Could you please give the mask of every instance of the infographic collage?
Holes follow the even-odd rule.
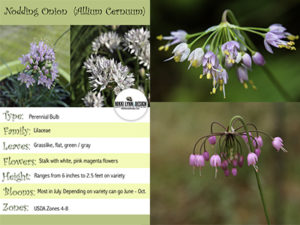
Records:
[[[162,0],[0,0],[0,225],[205,225],[210,224],[221,225],[300,224],[300,163],[299,140],[300,124],[300,56],[297,46],[299,42],[299,17],[300,3],[296,1],[282,2],[262,0],[259,7],[254,1]]]

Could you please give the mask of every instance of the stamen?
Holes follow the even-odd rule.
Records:
[[[163,36],[162,35],[159,35],[155,38],[158,38],[156,39],[161,41],[163,38]]]
[[[203,73],[202,75],[201,73],[199,78],[202,79],[203,77]]]
[[[175,57],[174,55],[174,60],[176,63],[180,62],[181,56],[182,55],[176,55]]]
[[[245,89],[248,89],[248,85],[245,81],[243,84],[243,85]]]
[[[161,46],[157,49],[160,51],[164,50],[165,48],[165,46]]]
[[[207,66],[208,69],[211,69],[212,68],[212,64],[210,63],[208,63]]]
[[[211,73],[207,73],[207,79],[211,79],[212,77]]]
[[[197,67],[198,65],[197,60],[191,60],[191,63],[193,67]]]
[[[300,39],[299,38],[299,36],[297,35],[289,35],[288,34],[287,39],[292,41]]]
[[[165,45],[165,51],[168,51],[169,49],[169,45]]]
[[[215,94],[216,92],[216,90],[215,86],[212,90],[212,93]]]

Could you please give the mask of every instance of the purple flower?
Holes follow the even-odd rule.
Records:
[[[249,68],[251,68],[252,64],[251,56],[247,53],[245,53],[242,58],[243,64]]]
[[[189,158],[189,165],[191,166],[195,166],[195,164],[196,156],[193,154],[191,154]]]
[[[243,84],[245,88],[248,88],[248,86],[246,82],[248,81],[248,72],[246,68],[242,66],[239,66],[237,69],[237,74],[239,81]]]
[[[231,171],[233,176],[237,176],[237,168],[232,168],[232,170]]]
[[[225,160],[221,163],[221,167],[224,171],[225,170],[228,168],[228,162],[229,161]]]
[[[22,73],[19,74],[18,79],[20,82],[25,84],[28,89],[30,86],[34,86],[32,85],[36,82],[35,81],[32,75],[27,74],[22,72]]]
[[[219,62],[217,57],[213,52],[209,51],[204,55],[202,66],[203,64],[203,75],[206,75],[207,79],[211,79],[212,77],[216,77],[218,71],[219,66]]]
[[[187,32],[183,30],[178,30],[176,31],[172,31],[170,36],[165,36],[165,37],[161,35],[157,36],[157,39],[160,40],[167,40],[171,41],[166,45],[169,46],[180,43],[185,42],[186,42],[186,38]]]
[[[258,158],[260,156],[261,152],[262,151],[258,148],[256,149],[254,150],[256,151],[254,151]]]
[[[265,62],[264,58],[261,53],[257,52],[255,52],[255,53],[252,57],[254,63],[258,65],[262,66],[266,63]]]
[[[214,154],[210,159],[210,165],[213,167],[220,167],[221,165],[221,159],[219,155],[218,154]]]
[[[285,27],[284,27],[280,24],[271,24],[273,25],[269,26],[270,31],[274,33],[280,34],[284,34],[286,29]]]
[[[253,139],[255,139],[254,144],[255,147],[257,143],[258,146],[256,147],[261,148],[263,145],[263,140],[261,136],[256,137]]]
[[[238,160],[237,159],[233,159],[232,161],[232,165],[235,167],[239,166],[238,165]]]
[[[204,167],[205,163],[205,161],[203,155],[196,155],[195,157],[195,161],[194,165],[197,167]]]
[[[204,151],[203,156],[206,161],[210,160],[209,159],[209,153],[206,151]]]
[[[284,149],[283,144],[283,140],[279,137],[275,137],[272,142],[273,147],[278,151],[283,150],[281,151],[288,152]]]
[[[273,32],[270,28],[270,31],[266,33],[264,43],[266,50],[270,52],[271,53],[273,53],[273,51],[271,47],[272,46],[279,48],[284,48],[292,50],[296,50],[296,48],[294,46],[295,43],[292,41],[287,41],[282,39],[287,38],[287,36],[286,32],[279,32],[279,30],[283,30],[277,27],[276,30],[274,27]]]
[[[252,152],[248,154],[247,158],[248,166],[253,165],[255,165],[257,163],[258,159],[257,155],[254,153]]]
[[[240,44],[236,41],[229,41],[225,43],[224,43],[221,48],[222,51],[225,55],[225,61],[226,67],[230,67],[236,62],[240,60],[240,57],[238,60],[238,51],[240,47]]]
[[[241,167],[243,166],[244,162],[244,158],[241,154],[238,159],[238,166]]]
[[[26,74],[30,73],[31,75],[24,76],[23,73],[19,75],[21,83],[25,83],[27,88],[31,87],[35,83],[42,85],[50,89],[54,81],[58,76],[58,66],[55,60],[55,55],[54,50],[45,43],[41,41],[38,43],[30,43],[30,51],[28,54],[24,55],[20,58],[21,63],[25,65],[25,70],[22,72]],[[28,71],[32,69],[34,71]]]
[[[246,133],[244,133],[243,132],[242,137],[246,144],[247,142],[248,144],[248,137]],[[251,131],[250,133],[249,131],[250,140],[252,136],[252,135]]]
[[[216,142],[216,136],[211,136],[208,138],[208,142],[212,145],[214,145]]]
[[[230,170],[228,169],[227,169],[225,171],[224,169],[224,174],[227,178],[230,174]]]

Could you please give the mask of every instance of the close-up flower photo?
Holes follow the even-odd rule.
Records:
[[[65,107],[69,106],[70,95],[69,90],[70,76],[69,72],[70,68],[69,63],[69,34],[70,28],[67,26],[3,26],[0,38],[1,46],[5,47],[1,52],[0,61],[1,59],[0,74],[0,89],[1,93],[0,100],[0,106],[5,107]]]
[[[299,103],[152,103],[151,120],[151,177],[151,210],[152,224],[274,224],[300,224],[300,218],[298,212],[300,205],[300,194],[299,190],[300,180],[298,175],[300,171],[298,147],[300,143],[297,137],[300,126],[299,114],[300,108]]]
[[[171,20],[164,26],[153,26],[153,57],[153,75],[152,84],[155,88],[152,96],[154,101],[283,101],[299,101],[300,93],[297,85],[300,81],[296,75],[300,73],[300,68],[297,62],[300,56],[296,49],[299,32],[296,20],[297,14],[296,10],[297,4],[292,1],[288,4],[269,1],[262,1],[259,9],[249,1],[230,2],[226,1],[218,4],[214,7],[207,1],[197,1],[189,0],[182,3],[177,2],[168,7],[164,7],[167,2],[152,6],[161,12],[158,17],[152,17],[153,24],[167,21],[160,18],[168,15],[172,17],[175,10],[180,22]],[[181,6],[182,10],[177,10]],[[273,13],[275,9],[277,13]]]
[[[71,35],[71,41],[72,85],[72,101],[73,106],[95,107],[110,107],[114,106],[114,102],[117,95],[123,90],[130,88],[139,89],[150,102],[150,34],[149,27],[145,26],[72,26]]]

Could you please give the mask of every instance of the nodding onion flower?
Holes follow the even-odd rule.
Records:
[[[248,72],[252,66],[252,61],[257,65],[262,66],[266,63],[261,53],[255,50],[251,41],[244,33],[248,32],[256,34],[264,38],[264,44],[267,51],[273,53],[272,46],[278,48],[285,48],[291,50],[296,50],[294,41],[300,37],[285,31],[287,29],[280,24],[273,24],[267,28],[253,27],[244,27],[234,24],[228,22],[226,17],[229,11],[227,9],[223,14],[221,24],[213,26],[204,31],[192,34],[182,30],[172,31],[170,36],[158,35],[157,39],[161,41],[166,40],[166,44],[159,47],[160,51],[164,50],[168,52],[169,46],[176,45],[173,51],[174,56],[164,61],[168,61],[172,59],[176,62],[182,62],[188,59],[189,63],[188,70],[192,67],[197,68],[202,68],[203,72],[201,73],[200,78],[205,76],[209,79],[213,79],[213,86],[211,94],[215,94],[218,88],[222,91],[225,99],[225,86],[228,80],[228,70],[233,69],[237,71],[238,78],[245,88],[248,89],[248,82],[256,90],[254,82],[248,78]],[[203,44],[200,44],[199,40],[203,40]]]
[[[199,166],[200,170],[204,165],[204,161],[210,161],[210,166],[215,169],[215,177],[219,168],[223,170],[225,176],[229,176],[231,171],[232,176],[237,176],[238,172],[238,169],[243,168],[245,157],[247,160],[247,165],[253,167],[257,173],[258,171],[258,164],[264,142],[261,135],[265,136],[271,140],[272,144],[276,151],[280,151],[287,152],[283,145],[283,140],[279,137],[274,138],[265,132],[258,130],[256,126],[252,123],[245,123],[243,118],[239,116],[235,116],[231,120],[228,127],[226,127],[220,123],[216,122],[211,122],[211,130],[210,134],[200,137],[195,143],[192,154],[189,157],[189,165],[195,168]],[[222,130],[220,131],[215,131],[216,126]]]
[[[22,84],[24,83],[28,89],[35,84],[43,86],[49,89],[54,86],[54,82],[58,77],[58,63],[57,65],[54,49],[42,41],[37,43],[33,42],[30,45],[30,51],[27,55],[23,55],[19,59],[24,66],[26,66],[24,70],[19,73],[18,79]]]

